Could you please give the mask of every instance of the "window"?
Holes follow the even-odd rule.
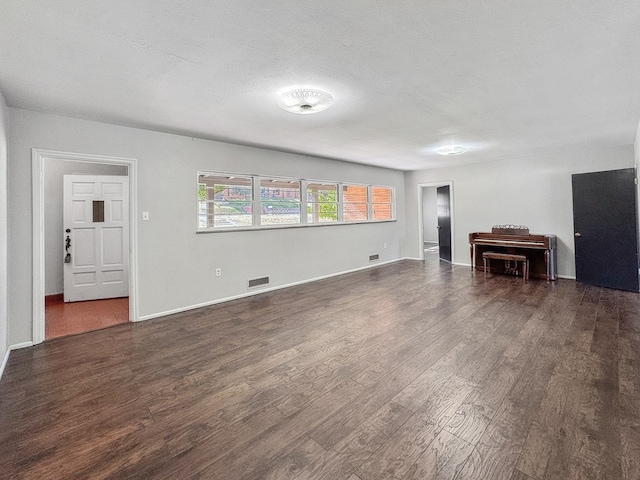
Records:
[[[344,222],[353,222],[366,221],[368,218],[368,203],[367,186],[359,185],[345,185],[343,187],[343,218]]]
[[[391,187],[371,186],[372,220],[376,221],[393,220],[393,193]]]
[[[197,197],[198,232],[228,230],[331,225],[394,221],[395,197],[393,187],[361,184],[349,184],[333,181],[310,180],[215,172],[198,172]]]
[[[301,223],[301,212],[300,203],[301,182],[276,179],[260,179],[260,204],[261,210],[260,225],[284,225],[297,224]]]
[[[338,222],[338,184],[331,184],[315,183],[309,182],[306,187],[307,209],[307,223],[312,224]]]
[[[245,177],[223,176],[212,174],[200,174],[198,178],[198,224],[200,228],[228,228],[249,227],[253,226],[253,216],[252,212],[253,196],[252,177]]]

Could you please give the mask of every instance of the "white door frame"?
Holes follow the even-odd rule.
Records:
[[[441,182],[421,183],[417,185],[418,191],[418,222],[419,260],[424,260],[424,235],[423,188],[449,186],[450,202],[451,234],[451,252],[452,264],[455,264],[455,239],[454,204],[453,181],[445,181]]]
[[[44,217],[44,166],[46,161],[50,159],[102,164],[123,165],[128,167],[129,189],[129,225],[130,235],[129,258],[130,262],[129,279],[129,321],[133,322],[138,321],[137,294],[138,290],[137,279],[137,219],[135,213],[137,209],[137,159],[104,156],[39,149],[32,149],[32,171],[33,241],[32,259],[33,273],[32,302],[33,330],[32,335],[34,344],[42,343],[45,338],[45,240]]]

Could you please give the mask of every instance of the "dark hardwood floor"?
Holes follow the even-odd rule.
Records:
[[[12,352],[0,385],[0,477],[28,479],[332,479],[471,479],[494,480],[640,479],[640,295],[592,287],[561,279],[556,283],[479,274],[429,258],[426,263],[406,261],[142,323],[125,324]]]

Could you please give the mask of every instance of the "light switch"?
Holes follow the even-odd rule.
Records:
[[[143,221],[148,221],[149,219],[149,212],[142,212],[142,217]]]

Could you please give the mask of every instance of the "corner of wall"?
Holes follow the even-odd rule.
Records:
[[[635,140],[634,145],[634,149],[635,163],[637,167],[640,167],[640,120],[639,120],[636,132]]]
[[[640,120],[639,120],[635,138],[634,147],[634,155],[636,171],[636,180],[638,176],[638,171],[640,171]],[[640,198],[640,182],[637,181],[636,207],[637,217],[637,224],[639,229],[639,233],[638,237],[640,243],[640,205],[637,204]]]
[[[0,365],[0,377],[8,356],[8,281],[9,277],[8,270],[8,199],[7,194],[8,186],[7,173],[8,155],[7,142],[8,120],[8,107],[5,98],[0,90],[0,358],[2,362]]]
[[[6,365],[8,362],[9,355],[10,351],[9,349],[6,349],[3,354],[1,359],[0,360],[0,378],[1,380]]]

